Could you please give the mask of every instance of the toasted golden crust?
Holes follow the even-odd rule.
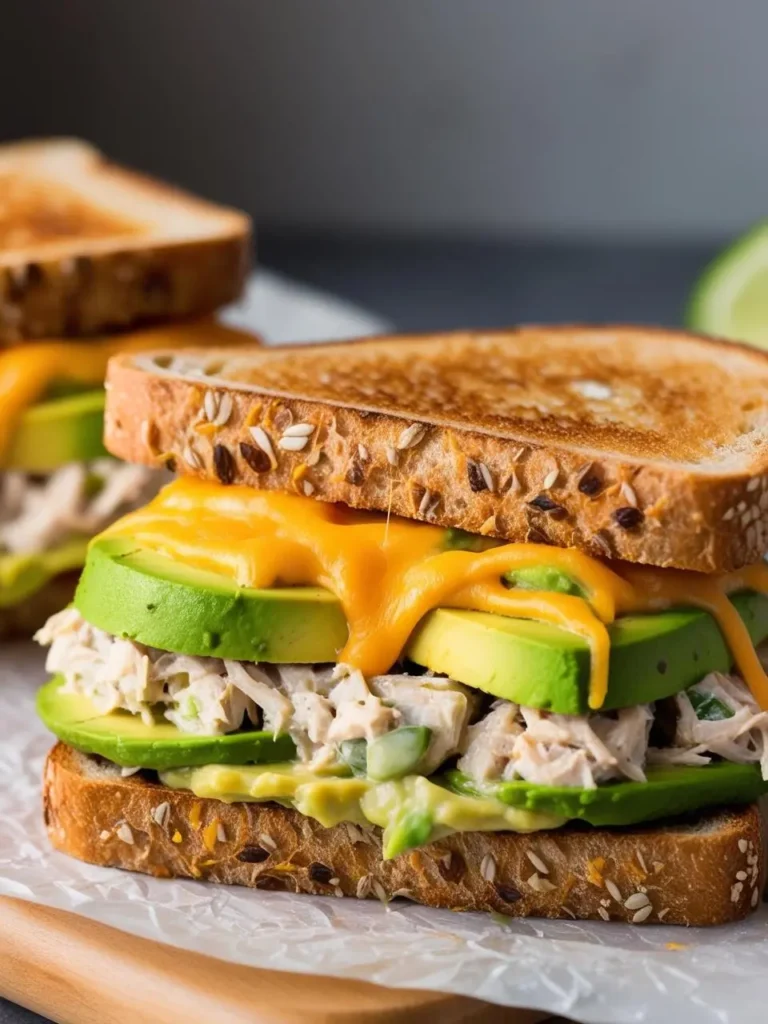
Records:
[[[154,321],[206,314],[239,296],[250,261],[251,228],[248,216],[210,203],[108,162],[95,149],[75,140],[55,140],[0,146],[0,188],[5,199],[0,216],[0,346],[38,337],[86,335]]]
[[[69,604],[73,598],[79,574],[75,571],[60,575],[48,581],[41,589],[17,604],[11,606],[0,608],[0,641],[14,639],[29,638],[53,614]]]
[[[110,364],[105,443],[115,455],[153,465],[174,454],[179,472],[270,489],[288,490],[360,508],[375,509],[514,541],[536,541],[581,548],[593,555],[708,572],[729,570],[758,561],[768,546],[768,361],[765,353],[680,332],[635,328],[529,327],[505,331],[364,340],[356,343],[238,352],[170,354],[158,363],[149,356],[119,356]],[[303,422],[313,428],[310,440],[282,439],[285,428]],[[218,412],[223,395],[229,412],[206,424],[205,393]],[[254,432],[256,426],[265,431],[276,457],[272,466]]]
[[[237,298],[242,290],[249,259],[248,238],[228,238],[184,244],[154,244],[144,249],[50,261],[42,259],[0,272],[0,346],[37,338],[91,335],[152,322],[204,315]]]
[[[761,816],[757,806],[719,811],[690,823],[611,830],[567,828],[528,835],[509,833],[462,833],[384,863],[379,831],[344,824],[327,830],[311,819],[273,804],[224,803],[167,788],[138,776],[123,778],[115,767],[58,743],[49,756],[44,775],[44,814],[51,842],[58,850],[91,863],[137,871],[160,877],[192,877],[220,883],[304,893],[389,899],[400,895],[429,906],[459,910],[497,911],[509,916],[591,919],[704,926],[745,918],[756,905],[765,885],[765,854]]]

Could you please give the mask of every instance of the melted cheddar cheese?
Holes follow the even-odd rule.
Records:
[[[57,340],[26,343],[0,352],[0,464],[19,419],[30,406],[42,399],[54,382],[65,381],[87,386],[102,386],[109,357],[121,352],[137,353],[154,349],[180,348],[198,345],[234,345],[242,342],[259,343],[257,338],[206,320],[170,327],[165,327],[85,341]]]
[[[607,627],[619,614],[656,611],[682,605],[706,608],[717,620],[739,669],[762,708],[768,710],[768,682],[745,627],[726,595],[746,587],[768,594],[768,566],[753,566],[730,575],[708,575],[619,564],[610,567],[576,550],[533,544],[506,544],[481,552],[444,550],[445,530],[425,524],[356,511],[302,497],[187,479],[170,484],[146,507],[125,517],[105,532],[129,536],[139,544],[194,567],[226,574],[243,587],[317,585],[333,592],[343,607],[349,627],[348,641],[338,658],[370,676],[387,672],[398,658],[419,621],[436,607],[466,608],[551,623],[585,637],[591,648],[590,708],[601,708],[607,691],[610,645]],[[512,570],[543,565],[556,569],[579,583],[587,597],[506,588],[501,575]]]

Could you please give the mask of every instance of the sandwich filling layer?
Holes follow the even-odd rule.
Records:
[[[0,351],[0,404],[3,414],[0,424],[0,467],[7,465],[14,442],[14,436],[25,415],[64,384],[66,391],[101,391],[109,359],[118,352],[138,353],[161,347],[172,350],[198,343],[235,345],[245,340],[255,343],[253,337],[208,321],[201,321],[176,327],[164,327],[84,341],[62,340],[28,343]]]
[[[749,802],[768,789],[768,713],[762,708],[766,678],[757,648],[768,636],[767,580],[762,566],[719,577],[600,563],[578,552],[537,545],[500,545],[422,524],[363,514],[297,497],[177,481],[146,507],[121,519],[92,543],[74,607],[55,615],[38,635],[55,678],[40,694],[39,713],[63,741],[134,770],[158,772],[163,783],[224,800],[277,800],[330,825],[343,820],[381,826],[388,857],[458,829],[526,830],[557,827],[571,817],[602,826],[630,824],[726,802]]]
[[[370,744],[410,726],[425,730],[423,749],[414,744],[409,767],[429,776],[452,757],[458,757],[457,767],[477,782],[519,779],[542,785],[592,789],[602,783],[620,780],[645,782],[648,764],[703,766],[717,757],[737,763],[759,765],[763,779],[768,781],[768,713],[761,711],[741,678],[714,673],[667,701],[578,716],[552,714],[504,700],[482,703],[480,694],[445,676],[401,673],[366,678],[350,666],[264,665],[172,654],[108,635],[88,624],[73,607],[55,615],[37,635],[38,642],[50,646],[45,668],[62,678],[61,692],[85,697],[99,716],[122,711],[139,716],[146,727],[165,719],[183,733],[214,737],[249,729],[291,736],[298,760],[310,770],[342,768],[353,755],[348,743],[359,741]]]
[[[419,523],[364,513],[298,497],[180,479],[164,489],[151,504],[115,524],[110,531],[195,568],[227,575],[240,587],[253,589],[314,585],[327,589],[340,601],[349,629],[348,639],[337,659],[371,676],[385,672],[398,660],[415,628],[428,612],[439,607],[471,609],[555,624],[586,639],[591,651],[590,709],[602,708],[608,689],[610,640],[607,627],[619,616],[690,605],[704,609],[715,618],[736,663],[760,706],[768,710],[768,678],[758,659],[748,631],[727,596],[746,588],[768,595],[768,566],[758,565],[718,576],[621,564],[606,565],[574,549],[559,549],[537,544],[503,544],[483,550],[445,550],[445,530]],[[545,591],[525,584],[508,586],[511,577],[543,566],[567,581],[578,593]]]

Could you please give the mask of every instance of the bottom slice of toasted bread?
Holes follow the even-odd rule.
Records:
[[[28,638],[52,615],[68,605],[72,601],[79,576],[79,572],[68,572],[51,579],[39,590],[16,604],[0,608],[0,641],[5,640]]]
[[[500,912],[508,916],[591,919],[704,926],[742,919],[758,905],[765,883],[765,852],[761,811],[756,805],[718,810],[693,820],[622,829],[567,828],[525,835],[513,833],[460,833],[389,861],[382,861],[380,831],[347,824],[325,829],[313,819],[272,803],[227,803],[168,788],[141,775],[123,777],[118,767],[58,743],[49,756],[44,776],[44,813],[50,839],[58,850],[90,863],[137,871],[164,878],[185,877],[271,890],[388,899],[401,896],[432,907]]]

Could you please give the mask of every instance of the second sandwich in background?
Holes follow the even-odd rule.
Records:
[[[0,636],[30,635],[53,610],[70,601],[89,539],[121,514],[149,499],[166,476],[146,466],[126,465],[109,456],[102,443],[104,398],[103,381],[109,357],[120,351],[139,352],[151,348],[258,343],[258,339],[203,318],[239,295],[250,258],[250,221],[244,214],[211,204],[107,162],[95,149],[76,140],[54,139],[0,146],[0,178],[3,184],[3,212],[0,235]],[[160,322],[166,325],[125,332],[125,328]]]

